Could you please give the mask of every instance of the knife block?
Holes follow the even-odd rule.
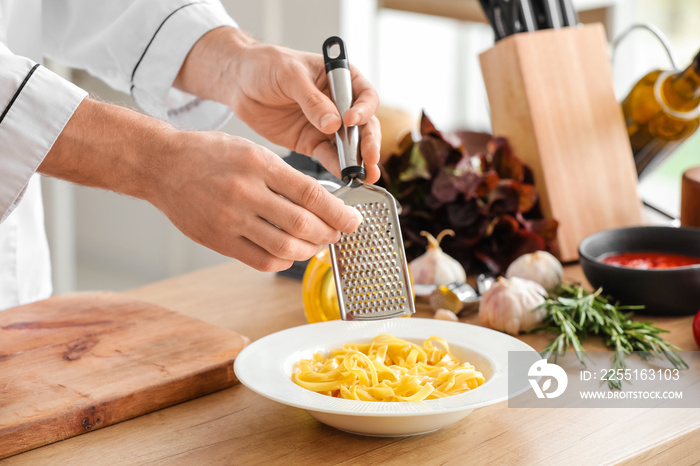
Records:
[[[621,108],[614,95],[612,74],[603,26],[598,24],[517,34],[501,40],[479,56],[490,105],[493,134],[507,138],[515,154],[532,169],[544,215],[560,222],[557,237],[559,259],[565,262],[578,259],[578,245],[583,238],[599,230],[643,224],[641,204],[637,194],[637,179],[632,152]]]

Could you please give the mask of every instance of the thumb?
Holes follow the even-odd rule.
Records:
[[[302,111],[312,125],[325,134],[330,134],[336,131],[340,128],[342,122],[341,117],[334,103],[322,92],[318,88],[314,83],[305,76],[299,76],[288,82],[288,92],[291,98],[295,100],[300,106]]]

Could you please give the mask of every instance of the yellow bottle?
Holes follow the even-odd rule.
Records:
[[[649,73],[636,83],[622,103],[622,107],[638,173],[640,177],[652,167],[657,165],[669,155],[700,126],[700,53],[698,53],[691,64],[685,70],[678,72],[656,70]]]
[[[305,317],[309,323],[321,322],[331,320],[340,320],[340,313],[337,296],[330,259],[330,250],[326,248],[311,258],[305,270],[302,283],[303,290],[302,292]]]
[[[340,312],[333,274],[330,258],[330,251],[326,248],[311,258],[305,270],[302,282],[302,294],[304,310],[307,321],[310,323],[322,322],[332,320],[341,320]],[[412,286],[414,282],[412,275],[409,269],[409,276]],[[415,292],[413,297],[415,300]]]

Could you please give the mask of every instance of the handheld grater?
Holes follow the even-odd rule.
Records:
[[[377,320],[415,314],[415,307],[410,279],[399,222],[397,202],[392,195],[383,188],[363,183],[365,172],[359,157],[359,131],[356,126],[347,127],[343,124],[336,134],[342,181],[347,184],[332,193],[346,203],[358,209],[364,218],[355,233],[341,235],[340,241],[330,246],[330,255],[340,312],[342,320]],[[332,97],[342,117],[352,104],[351,76],[344,42],[336,36],[327,39],[323,45],[323,54]],[[339,47],[339,54],[332,56],[331,51]]]

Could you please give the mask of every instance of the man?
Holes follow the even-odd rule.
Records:
[[[362,218],[319,186],[313,179],[292,169],[274,153],[243,139],[217,132],[178,130],[210,128],[223,125],[232,110],[251,128],[274,143],[316,158],[338,176],[337,152],[331,141],[342,120],[329,96],[322,56],[258,43],[239,30],[217,1],[140,0],[101,2],[82,0],[0,0],[0,219],[0,309],[46,297],[50,294],[49,267],[36,172],[81,184],[112,190],[146,200],[161,210],[187,237],[262,271],[285,270],[295,261],[310,258],[321,246],[338,240],[341,232],[354,232]],[[361,125],[361,148],[369,182],[379,179],[379,125],[374,115],[379,97],[366,79],[353,69],[354,106],[341,117],[346,125]],[[88,70],[115,88],[129,92],[145,111],[161,120],[85,97],[86,93],[35,63],[43,55],[65,65]]]

